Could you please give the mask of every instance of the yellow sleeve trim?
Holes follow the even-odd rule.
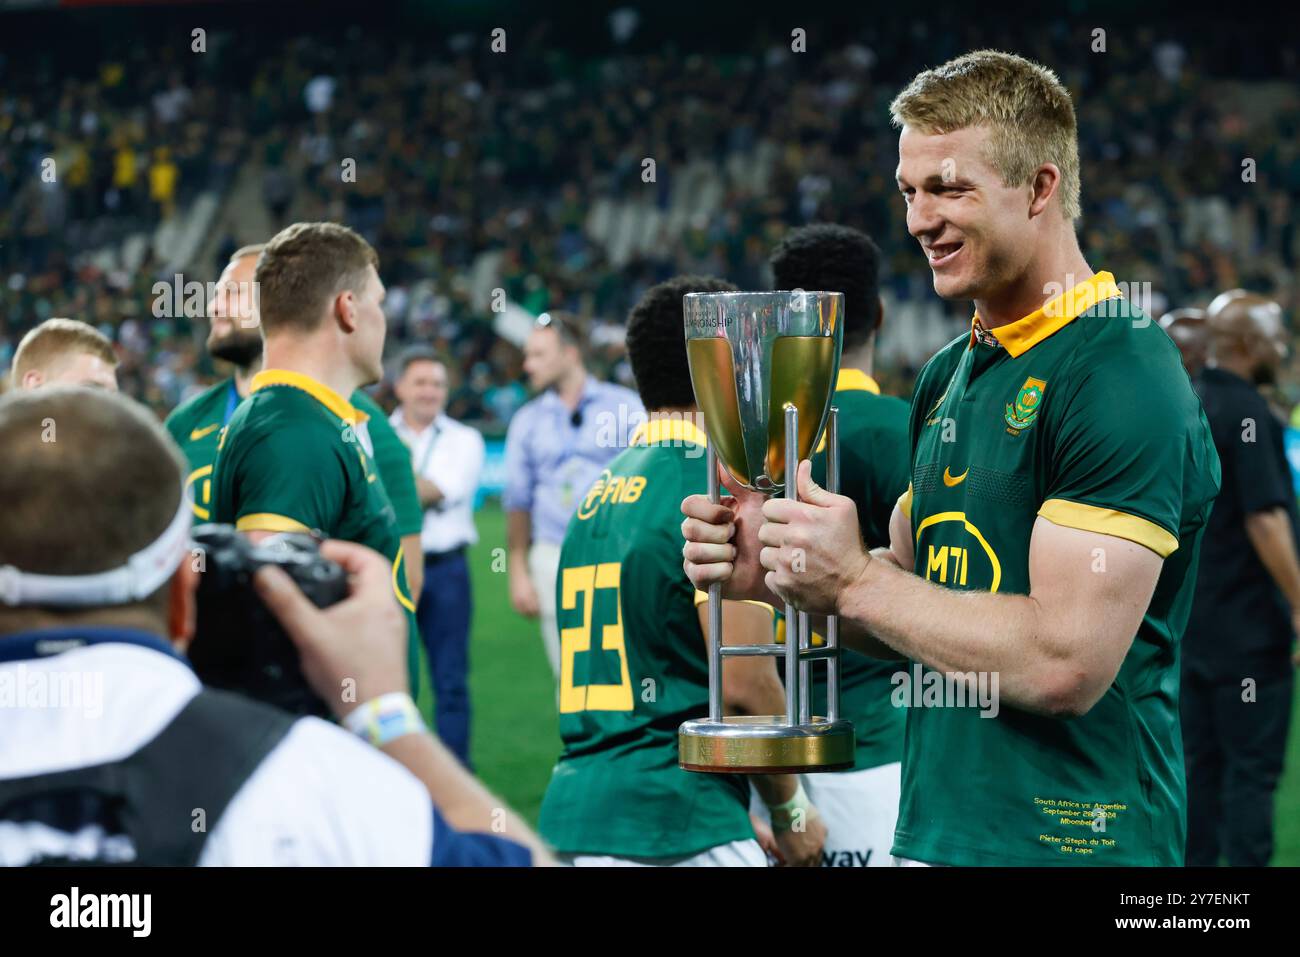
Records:
[[[910,513],[913,495],[913,490],[910,482],[907,490],[901,495],[897,501],[897,507],[910,522]]]
[[[1165,559],[1180,546],[1177,537],[1161,527],[1143,518],[1124,512],[1058,499],[1045,501],[1037,514],[1057,525],[1105,534],[1134,542],[1148,548]]]
[[[413,601],[404,594],[399,582],[399,567],[401,566],[402,554],[400,546],[399,551],[392,564],[392,587],[399,604],[413,615],[416,611],[416,606]]]
[[[775,616],[776,612],[773,606],[765,602],[754,600],[745,599],[738,603],[758,606]],[[694,593],[694,603],[696,607],[700,606],[708,601],[708,593],[697,589]],[[726,599],[726,603],[732,603],[732,600]]]
[[[774,641],[778,644],[785,644],[786,640],[786,621],[783,615],[781,618],[776,621]],[[821,647],[825,646],[826,642],[825,638],[819,633],[813,631],[811,635],[811,647]]]
[[[253,513],[238,518],[236,522],[236,529],[240,531],[306,532],[312,531],[306,525],[285,516],[273,513]]]

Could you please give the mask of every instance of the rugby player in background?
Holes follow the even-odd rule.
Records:
[[[909,431],[912,482],[892,513],[890,549],[864,550],[854,500],[820,489],[804,462],[797,477],[800,500],[764,499],[742,489],[719,505],[698,494],[683,501],[686,568],[698,589],[722,580],[727,597],[790,602],[811,613],[839,613],[844,644],[881,657],[911,659],[911,687],[899,685],[908,708],[899,817],[892,851],[900,864],[993,865],[1182,865],[1184,855],[1186,795],[1178,717],[1178,652],[1195,585],[1199,544],[1219,485],[1220,466],[1205,417],[1170,338],[1123,297],[1110,272],[1093,272],[1074,233],[1080,210],[1078,136],[1073,102],[1053,72],[1018,56],[985,49],[918,74],[890,107],[900,132],[897,178],[911,234],[925,250],[939,296],[975,302],[971,329],[940,351],[922,370],[914,390]]]
[[[908,485],[908,403],[882,394],[872,375],[877,334],[884,314],[878,287],[880,249],[864,232],[840,225],[816,224],[787,233],[770,257],[775,288],[834,291],[844,293],[844,341],[839,373],[832,401],[838,408],[840,491],[855,501],[863,539],[869,548],[888,543],[891,510]],[[871,658],[848,650],[840,658],[841,715],[853,723],[856,739],[855,766],[847,771],[803,776],[808,796],[822,814],[828,831],[822,861],[828,866],[888,866],[899,801],[902,746],[906,712],[890,701],[899,664]],[[826,668],[813,666],[813,714],[826,714]],[[824,438],[813,458],[814,479],[825,485],[826,459]],[[784,615],[778,618],[778,643],[786,640]]]
[[[354,231],[334,223],[296,223],[279,232],[260,253],[254,277],[258,290],[264,366],[249,382],[249,397],[238,404],[220,436],[212,478],[212,521],[235,526],[257,540],[281,531],[318,532],[328,537],[365,544],[386,556],[391,563],[394,598],[407,610],[410,638],[409,654],[412,689],[418,688],[419,636],[407,581],[396,513],[377,471],[367,415],[343,397],[382,377],[382,355],[386,324],[381,305],[384,294],[374,250]]]
[[[682,299],[686,293],[735,290],[729,283],[703,277],[679,277],[649,289],[629,315],[627,350],[648,419],[580,501],[562,545],[556,594],[561,641],[559,712],[564,748],[541,806],[539,832],[565,861],[580,866],[762,866],[766,863],[748,814],[748,787],[743,776],[683,771],[678,765],[677,731],[682,722],[708,713],[707,607],[682,570],[678,507],[682,496],[707,488],[705,438],[694,401],[683,332]],[[750,779],[772,812],[776,856],[789,865],[818,866],[825,829],[795,775],[753,775]],[[726,713],[783,714],[785,695],[770,657],[735,657],[722,671]],[[769,641],[772,629],[771,609],[756,603],[728,602],[722,617],[726,645]]]
[[[118,391],[116,372],[118,360],[110,341],[95,328],[81,321],[67,318],[50,318],[23,335],[14,354],[11,373],[11,387],[30,390],[45,385],[80,385]]]
[[[211,521],[212,489],[211,474],[221,430],[228,423],[238,403],[249,394],[249,383],[262,366],[262,341],[254,276],[258,256],[266,246],[259,244],[238,248],[224,269],[207,306],[210,328],[206,346],[212,357],[232,364],[232,375],[176,407],[164,424],[190,463],[187,483],[192,493],[192,506],[196,524]],[[397,436],[380,408],[362,389],[352,393],[351,404],[367,414],[376,467],[397,515],[411,595],[419,596],[423,567],[420,558],[419,536],[422,514],[409,466],[409,451]]]

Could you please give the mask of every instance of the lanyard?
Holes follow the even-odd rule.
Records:
[[[222,420],[223,427],[228,423],[232,415],[240,400],[233,377],[228,384],[228,391],[227,400]]]
[[[425,470],[442,431],[435,421],[432,425],[433,433],[426,445],[423,453],[416,468],[416,473],[425,478]]]

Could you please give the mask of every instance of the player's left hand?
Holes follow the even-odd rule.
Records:
[[[760,553],[760,562],[767,571],[765,582],[770,590],[802,611],[819,614],[837,614],[843,592],[865,572],[871,559],[861,542],[856,507],[852,499],[825,491],[811,479],[811,461],[800,462],[797,474],[798,502],[778,497],[765,501],[762,511],[765,521],[758,531],[758,539],[764,546]]]
[[[822,852],[827,834],[827,830],[820,814],[811,808],[800,828],[780,831],[773,829],[775,841],[779,849],[778,859],[781,866],[804,867],[817,867],[822,865]]]

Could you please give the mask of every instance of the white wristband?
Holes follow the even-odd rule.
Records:
[[[427,730],[423,719],[410,695],[404,692],[390,692],[369,700],[348,713],[342,720],[344,727],[366,740],[377,748],[381,748],[391,741],[411,733],[418,733]]]
[[[819,814],[809,800],[805,792],[801,781],[797,781],[796,790],[793,796],[786,802],[769,808],[772,828],[777,832],[785,832],[791,830],[796,823],[806,823]]]

